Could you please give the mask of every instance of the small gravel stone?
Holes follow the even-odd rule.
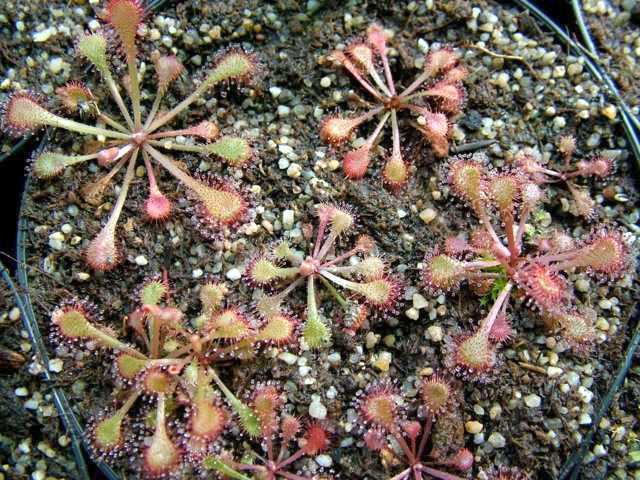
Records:
[[[62,359],[56,358],[49,361],[49,369],[51,372],[58,373],[62,371],[64,364]]]
[[[49,61],[49,70],[54,74],[56,74],[60,72],[64,67],[64,61],[59,57],[55,57]]]
[[[28,389],[24,387],[20,387],[14,390],[14,394],[18,397],[24,397],[28,395]]]
[[[322,467],[323,467],[327,468],[332,466],[332,459],[329,455],[323,454],[321,455],[320,455],[315,458],[315,462]]]
[[[598,302],[599,307],[605,310],[610,310],[612,307],[612,303],[610,300],[606,299],[603,299]]]
[[[57,29],[54,27],[50,27],[39,32],[32,34],[32,38],[35,43],[39,43],[46,42],[50,38],[57,33]],[[23,22],[18,22],[21,23]]]
[[[413,320],[417,320],[419,317],[419,312],[416,308],[412,307],[413,308],[410,308],[405,311],[405,315],[409,318]]]
[[[37,471],[33,472],[31,476],[32,480],[45,480],[46,476],[46,474],[44,471],[40,470],[35,470]]]
[[[443,338],[443,332],[441,327],[436,325],[433,325],[427,328],[427,330],[428,334],[432,341],[437,342],[441,342]]]
[[[325,419],[327,414],[327,408],[321,403],[319,399],[314,399],[309,406],[309,415],[313,418],[320,420]]]
[[[593,454],[598,457],[603,456],[607,454],[607,451],[602,444],[596,444],[593,450]]]
[[[583,386],[578,387],[578,395],[579,395],[582,402],[587,404],[591,402],[593,398],[593,394],[590,390]]]
[[[541,397],[535,394],[531,394],[524,397],[524,403],[530,408],[536,408],[540,406],[541,404]]]
[[[287,117],[290,113],[290,109],[288,106],[284,105],[279,105],[277,109],[277,112],[278,116],[283,117]]]
[[[279,169],[283,170],[288,168],[290,164],[290,160],[285,157],[280,157],[278,161],[278,165]]]
[[[90,278],[90,274],[86,272],[79,272],[76,274],[76,278],[81,281],[86,281]]]
[[[592,423],[592,419],[590,415],[586,413],[583,414],[582,413],[578,419],[578,423],[581,425],[588,425]]]
[[[302,170],[300,165],[296,163],[291,163],[287,169],[287,176],[291,178],[296,178],[300,177],[301,173],[301,169]]]
[[[240,279],[242,274],[242,273],[239,269],[234,267],[227,271],[226,276],[226,278],[232,281],[236,281]]]
[[[14,307],[10,310],[9,315],[9,319],[14,322],[20,319],[21,313],[20,309],[18,307]]]
[[[559,130],[563,129],[566,125],[566,120],[564,117],[560,116],[556,116],[553,120],[553,125],[554,129]]]
[[[425,297],[418,293],[414,293],[412,297],[413,308],[418,309],[426,308],[429,304]]]
[[[198,268],[199,269],[194,269],[192,272],[192,277],[197,279],[203,276],[204,272],[202,269]]]
[[[148,262],[147,258],[143,255],[140,255],[135,258],[135,263],[139,266],[145,266],[149,263]]]
[[[576,281],[575,285],[577,290],[584,293],[588,292],[590,289],[590,283],[587,279],[581,278]]]
[[[615,106],[610,104],[602,108],[601,112],[603,116],[609,119],[609,120],[613,120],[615,119],[617,114],[617,110]]]
[[[468,433],[475,434],[480,433],[483,429],[483,424],[477,421],[473,420],[465,422],[465,428]]]
[[[282,223],[285,230],[291,230],[292,227],[293,229],[294,223],[294,218],[295,220],[294,211],[292,210],[288,209],[283,211],[282,216]]]
[[[556,378],[562,375],[563,371],[562,369],[558,367],[550,366],[547,370],[547,375],[551,378]]]
[[[568,383],[573,386],[577,386],[580,382],[580,377],[577,373],[572,371],[567,373],[566,378]]]
[[[61,232],[55,232],[50,235],[49,234],[49,239],[48,243],[51,248],[55,250],[60,251],[64,249],[64,242],[65,238],[63,233]]]
[[[492,420],[494,420],[500,416],[502,412],[502,409],[500,405],[496,404],[495,404],[490,408],[489,413],[489,415]]]
[[[269,92],[270,92],[273,98],[278,98],[280,95],[282,91],[281,87],[273,86],[269,88]]]
[[[296,355],[289,352],[284,352],[279,355],[278,356],[279,359],[283,361],[287,364],[290,365],[294,365],[296,362],[298,358]]]
[[[388,372],[392,358],[392,353],[384,351],[377,355],[374,361],[373,366],[382,372]]]
[[[341,357],[340,353],[336,352],[333,352],[327,356],[327,359],[331,365],[338,365],[341,361]]]
[[[506,444],[506,440],[505,438],[501,433],[497,432],[494,432],[489,436],[488,441],[494,448],[504,448]]]
[[[438,213],[434,210],[430,208],[426,208],[420,212],[419,216],[423,222],[427,223],[427,224],[432,222],[436,217]]]
[[[331,78],[330,78],[326,76],[320,80],[320,84],[323,88],[327,88],[331,86]]]

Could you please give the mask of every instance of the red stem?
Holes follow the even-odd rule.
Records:
[[[417,454],[418,459],[422,458],[429,436],[430,437],[433,419],[433,415],[429,412],[426,419],[420,444]]]
[[[286,459],[279,463],[275,469],[280,470],[286,466],[296,461],[306,454],[306,452],[301,448],[296,452]]]
[[[524,232],[526,220],[527,220],[531,212],[531,207],[526,203],[520,214],[519,226],[518,227],[516,239],[516,245],[519,251],[522,251],[522,240]]]
[[[323,216],[320,220],[315,242],[313,253],[313,257],[316,258],[320,249],[325,230],[328,223],[328,216]]]
[[[490,332],[493,325],[498,315],[501,310],[503,303],[505,303],[509,297],[511,289],[514,287],[511,281],[509,281],[502,290],[496,300],[490,311],[485,319],[482,323],[481,330],[487,334]]]
[[[365,79],[362,76],[359,71],[351,61],[345,58],[342,64],[362,86],[373,95],[373,96],[382,101],[383,99],[383,95]]]
[[[161,193],[158,187],[154,171],[148,156],[147,152],[143,150],[143,156],[149,182],[149,190],[152,195],[157,195]]]
[[[485,229],[492,239],[493,241],[497,256],[500,257],[509,258],[511,255],[510,250],[504,246],[494,230],[490,220],[483,206],[477,203],[474,208],[480,219]]]
[[[429,467],[425,466],[421,466],[421,470],[424,472],[437,479],[444,480],[464,480],[463,478],[455,475],[451,474]]]
[[[394,437],[404,452],[407,459],[411,465],[415,464],[417,460],[415,454],[415,452],[410,449],[404,438],[400,432],[396,429],[396,430],[391,432]]]
[[[514,234],[514,228],[513,213],[510,211],[503,211],[502,214],[502,218],[505,224],[505,230],[507,238],[508,247],[511,255],[511,260],[516,259],[519,255],[519,249],[518,249]]]
[[[359,252],[360,250],[356,247],[347,252],[336,257],[330,261],[327,262],[323,264],[318,268],[322,269],[325,269],[334,265],[346,259]]]

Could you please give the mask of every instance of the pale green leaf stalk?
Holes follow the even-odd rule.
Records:
[[[202,465],[205,468],[211,470],[215,470],[221,474],[225,477],[232,479],[239,480],[253,480],[252,478],[235,470],[222,460],[218,457],[209,456],[203,460]]]
[[[331,334],[329,329],[325,323],[320,318],[317,308],[315,296],[314,279],[312,276],[308,278],[307,298],[307,319],[303,328],[303,336],[307,344],[311,348],[319,348],[330,342],[331,338]]]
[[[224,136],[212,143],[205,145],[187,145],[181,144],[171,141],[163,141],[153,140],[149,141],[150,144],[167,150],[180,151],[203,154],[204,155],[214,155],[220,158],[233,167],[240,167],[245,165],[252,157],[252,150],[248,142],[240,137]]]
[[[246,405],[233,394],[220,379],[215,371],[211,370],[210,373],[213,379],[225,396],[234,411],[239,417],[243,430],[252,437],[256,437],[260,435],[261,431],[260,423],[258,417],[252,409]]]
[[[89,62],[93,64],[103,77],[114,99],[126,121],[129,127],[133,128],[134,124],[125,105],[118,88],[111,74],[106,54],[107,42],[106,38],[102,34],[94,33],[93,34],[83,35],[78,42],[78,50]]]
[[[52,317],[54,322],[64,337],[83,340],[94,340],[104,347],[120,350],[140,358],[141,354],[108,333],[95,326],[78,310],[70,310],[66,312],[62,310],[57,310]]]
[[[167,293],[167,289],[165,284],[159,280],[154,280],[145,284],[141,290],[140,295],[140,300],[143,305],[158,305]]]
[[[63,172],[65,168],[79,163],[97,158],[98,153],[78,156],[72,156],[51,152],[44,152],[35,159],[33,166],[33,170],[36,176],[43,179],[54,177],[59,175]]]
[[[140,395],[140,391],[134,391],[120,408],[112,416],[104,418],[96,424],[94,429],[95,441],[102,450],[108,451],[121,445],[123,441],[122,423],[126,415]]]
[[[229,164],[233,166],[242,166],[250,159],[252,154],[251,149],[248,143],[245,139],[238,137],[225,136],[215,142],[205,146],[205,148],[208,152],[217,156],[223,159]]]
[[[170,111],[153,122],[150,127],[150,132],[154,131],[171,120],[204,94],[208,90],[212,87],[226,80],[241,80],[254,74],[256,67],[254,61],[246,54],[242,52],[228,53],[208,74],[206,78],[195,91],[179,104]]]

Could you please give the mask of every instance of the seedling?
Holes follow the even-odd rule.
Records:
[[[588,219],[593,219],[595,212],[595,201],[588,192],[586,188],[578,186],[574,181],[579,178],[606,178],[613,171],[613,159],[605,156],[595,156],[586,160],[580,160],[572,167],[572,163],[576,149],[576,139],[571,136],[563,136],[559,138],[558,149],[563,158],[563,164],[560,170],[555,170],[540,163],[540,158],[533,152],[519,152],[517,156],[519,167],[528,175],[529,179],[539,185],[563,182],[565,183],[572,197],[573,201],[570,207],[570,211],[577,216],[581,216]]]
[[[355,217],[349,208],[323,204],[317,208],[318,226],[313,247],[306,259],[292,250],[287,243],[281,243],[265,254],[255,257],[246,268],[245,275],[249,282],[260,288],[286,286],[278,294],[268,295],[263,290],[257,304],[257,311],[266,319],[282,314],[282,304],[298,286],[307,283],[307,315],[303,330],[303,336],[308,346],[316,348],[330,341],[331,335],[329,327],[321,318],[316,299],[316,281],[320,281],[341,306],[359,323],[367,313],[356,304],[347,300],[336,290],[335,286],[351,292],[359,304],[382,311],[393,310],[401,292],[400,283],[389,275],[384,261],[379,257],[371,254],[374,248],[373,240],[366,236],[359,237],[352,249],[340,254],[331,254],[337,240],[353,229]],[[357,264],[344,264],[350,258],[360,254],[365,255]]]
[[[436,376],[423,382],[421,386],[422,408],[426,411],[424,420],[407,420],[405,413],[400,411],[400,397],[397,387],[387,382],[376,383],[367,389],[357,402],[357,407],[361,418],[365,424],[366,431],[364,437],[366,447],[374,451],[379,451],[383,456],[393,458],[399,463],[406,465],[405,469],[388,480],[398,480],[431,478],[446,480],[462,480],[459,476],[449,473],[443,469],[465,472],[471,469],[473,464],[473,455],[468,449],[462,448],[449,458],[436,458],[433,452],[435,446],[428,448],[433,423],[437,415],[456,404],[454,391],[448,381]],[[399,452],[394,448],[391,440],[398,444]]]
[[[256,386],[251,397],[250,406],[260,420],[259,447],[249,454],[244,451],[243,460],[236,461],[228,451],[205,458],[203,465],[204,469],[214,470],[227,478],[242,480],[257,478],[268,480],[284,479],[293,480],[311,479],[316,477],[292,472],[291,470],[297,462],[306,456],[314,456],[327,449],[329,442],[329,437],[325,428],[317,422],[310,422],[304,427],[298,418],[282,412],[283,408],[283,397],[276,385],[268,383]],[[288,451],[291,444],[296,445],[292,451]]]
[[[344,67],[372,98],[371,102],[361,100],[369,108],[365,113],[349,117],[332,116],[324,120],[320,133],[322,139],[333,146],[345,144],[361,125],[374,118],[380,118],[377,126],[361,146],[343,155],[343,169],[346,177],[355,181],[363,178],[370,164],[374,149],[378,142],[386,125],[390,122],[392,134],[392,151],[383,168],[382,172],[386,185],[397,192],[409,178],[409,168],[402,156],[399,122],[398,117],[404,112],[410,112],[414,115],[411,123],[431,145],[434,154],[438,157],[447,157],[453,118],[460,113],[465,97],[465,90],[462,84],[467,75],[467,70],[459,64],[459,55],[449,48],[435,49],[425,57],[423,70],[407,88],[401,88],[392,75],[389,59],[386,34],[380,25],[373,25],[368,28],[366,40],[353,42],[343,51],[334,51],[330,58],[336,63]],[[382,74],[377,67],[378,58],[382,64]]]

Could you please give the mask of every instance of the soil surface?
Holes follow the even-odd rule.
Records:
[[[40,377],[43,367],[33,356],[33,350],[27,331],[22,329],[22,321],[20,309],[15,305],[14,292],[2,281],[0,292],[0,469],[0,478],[15,479],[29,479],[36,478],[61,479],[76,478],[77,472],[70,446],[70,439],[65,433],[61,424],[57,419],[58,414],[50,392],[50,386],[40,381]]]

